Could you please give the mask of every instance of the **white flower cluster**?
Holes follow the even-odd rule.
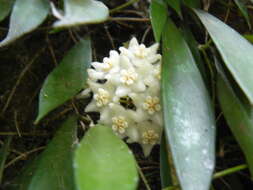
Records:
[[[137,142],[142,146],[144,154],[149,155],[151,150],[154,145],[159,143],[162,131],[163,123],[160,99],[160,89],[161,55],[157,54],[158,44],[155,44],[148,48],[143,44],[139,44],[135,37],[130,42],[128,48],[122,47],[119,48],[120,53],[114,50],[110,51],[110,56],[103,59],[103,63],[97,62],[92,62],[92,68],[88,69],[88,84],[90,89],[93,93],[93,98],[89,105],[85,109],[86,112],[100,112],[100,118],[98,123],[110,126],[116,134],[122,138],[128,137],[127,143]]]

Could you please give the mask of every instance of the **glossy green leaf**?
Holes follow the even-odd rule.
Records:
[[[7,35],[5,39],[4,40],[0,42],[0,47],[3,46],[7,45],[27,33],[35,29],[44,21],[47,16],[49,9],[49,1],[47,0],[16,0],[14,4],[13,9],[11,14],[9,30]]]
[[[246,35],[243,35],[245,39],[246,39],[250,42],[253,43],[253,35],[249,34],[244,34]]]
[[[169,19],[163,34],[163,45],[162,50],[163,54],[162,77],[162,90],[163,110],[166,136],[170,146],[175,167],[182,190],[208,190],[211,182],[214,167],[215,151],[215,125],[212,106],[211,107],[210,99],[204,84],[203,80],[190,51],[183,37],[174,24]]]
[[[252,158],[253,152],[253,122],[252,115],[249,114],[244,106],[240,100],[236,95],[226,79],[225,80],[224,76],[220,75],[218,79],[217,86],[218,96],[222,111],[230,128],[232,132],[242,149],[246,157],[252,177],[253,175],[253,162]]]
[[[249,16],[248,11],[246,5],[246,1],[244,0],[234,0],[239,9],[244,17],[250,29],[251,27],[251,25]]]
[[[207,74],[205,67],[204,62],[202,58],[198,48],[199,44],[198,43],[195,39],[191,31],[187,27],[183,27],[182,33],[183,33],[184,38],[188,45],[191,51],[194,58],[203,78],[207,85],[208,78],[206,72]]]
[[[200,8],[200,0],[183,0],[184,4],[188,6],[188,7],[195,8]]]
[[[85,24],[97,23],[105,21],[108,17],[109,15],[109,11],[108,9],[102,2],[94,0],[64,0],[64,13],[63,15],[55,8],[53,4],[52,5],[53,15],[59,19],[59,21],[55,22],[53,26],[56,27],[67,27]]]
[[[182,17],[181,8],[181,0],[165,0],[169,6],[173,8],[177,13],[178,15]]]
[[[44,190],[48,189],[53,190],[75,190],[74,181],[73,170],[72,166],[73,160],[73,155],[76,139],[77,121],[76,117],[72,117],[67,120],[57,132],[52,140],[47,146],[44,152],[40,155],[39,160],[37,163],[37,167],[28,186],[28,190]]]
[[[136,163],[134,157],[132,153],[124,142],[115,135],[111,128],[103,126],[97,125],[89,130],[84,137],[77,149],[75,153],[75,158],[74,162],[76,185],[79,190],[110,190],[114,189],[121,190],[135,190],[138,182],[138,173],[136,167]]]
[[[8,13],[9,14],[13,4],[14,0],[0,0],[0,21],[1,21],[6,18],[7,15],[8,17]]]
[[[41,90],[39,100],[39,113],[35,123],[38,123],[46,114],[65,102],[75,96],[79,91],[85,87],[85,84],[87,75],[86,71],[89,66],[91,62],[91,47],[89,38],[84,40],[82,40],[71,49],[63,59],[61,63],[51,72],[45,81]]]
[[[167,16],[167,7],[164,1],[162,0],[153,0],[151,3],[150,10],[150,14],[152,27],[154,34],[156,42],[158,42],[160,41],[163,29],[166,22]]]
[[[167,147],[166,140],[164,136],[163,136],[161,141],[160,150],[160,173],[162,185],[162,188],[165,188],[169,186],[173,185],[172,180],[170,169],[169,161],[169,157]]]
[[[246,39],[234,30],[224,23],[218,19],[211,15],[203,11],[199,10],[194,10],[206,28],[212,38],[224,61],[224,62],[234,78],[249,100],[252,105],[253,103],[253,46]]]

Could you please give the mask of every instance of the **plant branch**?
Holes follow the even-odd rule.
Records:
[[[145,185],[147,190],[151,190],[151,189],[148,183],[146,178],[138,164],[136,164],[139,174]]]
[[[125,3],[115,8],[110,10],[110,13],[114,13],[119,11],[120,10],[133,4],[139,1],[140,0],[132,0],[128,1]]]
[[[244,169],[248,168],[249,167],[245,164],[241,164],[243,165],[240,165],[230,168],[227,169],[216,173],[214,174],[213,179],[215,179],[223,177],[227,175],[229,175]]]
[[[134,18],[130,17],[132,18],[126,17],[111,17],[107,20],[112,21],[123,21],[138,22],[150,22],[150,19],[148,18]]]

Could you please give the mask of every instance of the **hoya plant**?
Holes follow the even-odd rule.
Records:
[[[252,115],[253,93],[253,51],[251,29],[252,1],[240,0],[203,1],[197,0],[106,1],[86,0],[0,0],[0,29],[1,91],[1,96],[0,169],[0,182],[2,189],[25,190],[61,190],[110,190],[161,189],[166,190],[179,189],[183,190],[252,189],[253,161],[253,124]]]

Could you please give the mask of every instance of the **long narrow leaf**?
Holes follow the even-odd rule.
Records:
[[[199,51],[198,46],[199,45],[195,39],[191,31],[185,26],[182,31],[184,38],[188,45],[191,51],[197,66],[200,71],[203,78],[207,85],[207,83],[208,79],[206,69],[204,63],[204,62]]]
[[[169,6],[173,8],[177,13],[178,15],[182,17],[181,8],[181,0],[172,0],[174,1],[170,0],[165,0]]]
[[[251,25],[249,16],[247,8],[245,4],[246,1],[240,0],[234,0],[239,9],[244,17],[250,29],[251,27]]]
[[[150,9],[150,13],[152,27],[156,41],[157,42],[159,42],[160,41],[163,29],[166,22],[167,16],[167,7],[166,3],[162,0],[154,0],[151,2]]]
[[[161,141],[160,150],[160,173],[162,185],[162,188],[167,188],[165,187],[171,186],[173,185],[172,181],[171,170],[169,163],[169,157],[167,148],[166,144],[167,145],[166,141],[165,136],[163,136]]]
[[[221,75],[219,75],[217,86],[219,102],[220,102],[222,110],[228,124],[234,135],[241,147],[246,157],[249,167],[252,177],[253,175],[253,162],[252,158],[253,152],[253,120],[252,115],[249,114],[244,106],[236,95],[226,79]]]
[[[249,100],[252,105],[253,103],[253,46],[246,39],[234,30],[224,23],[218,19],[211,15],[206,12],[199,10],[195,10],[197,15],[204,25],[212,38],[224,61],[224,62],[234,78]]]
[[[176,170],[182,190],[208,190],[209,187],[214,166],[215,150],[214,146],[215,142],[215,132],[213,111],[210,103],[210,99],[199,71],[196,65],[189,49],[181,34],[172,22],[169,20],[163,34],[163,48],[162,85],[163,108],[165,124],[165,130],[172,154]]]
[[[200,0],[183,0],[184,4],[192,8],[200,8]]]

